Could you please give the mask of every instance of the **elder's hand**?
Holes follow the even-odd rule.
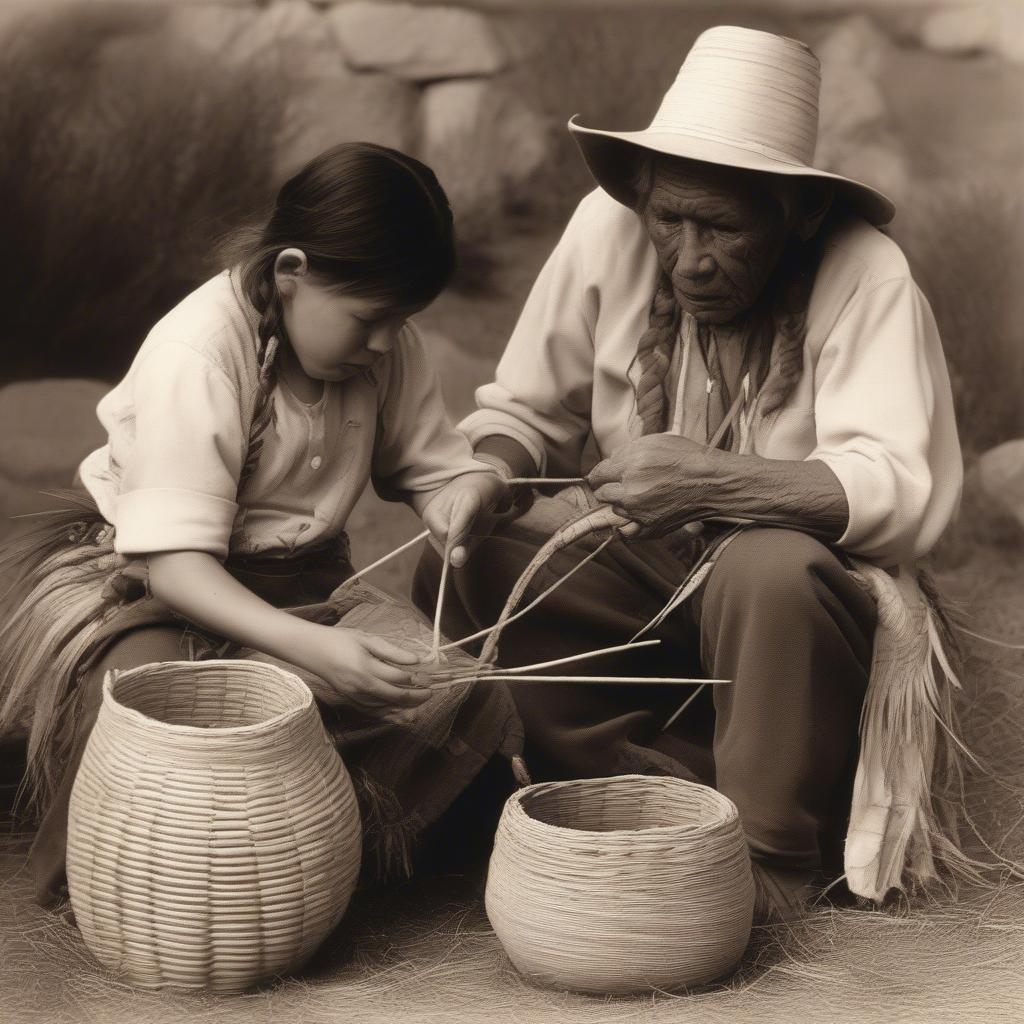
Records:
[[[641,437],[621,447],[595,467],[588,476],[588,482],[599,500],[612,506],[616,512],[641,524],[649,535],[665,534],[685,523],[715,514],[707,502],[721,453],[683,437],[670,434],[653,434]]]
[[[455,478],[435,495],[423,509],[422,520],[436,541],[446,550],[450,541],[452,546],[450,560],[452,567],[459,568],[468,560],[470,533],[487,535],[495,522],[491,514],[512,504],[513,496],[509,486],[496,472],[470,472]]]

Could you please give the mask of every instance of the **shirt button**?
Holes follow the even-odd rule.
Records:
[[[310,467],[314,470],[318,470],[321,466],[323,461],[321,455],[317,455],[312,458],[310,463]]]

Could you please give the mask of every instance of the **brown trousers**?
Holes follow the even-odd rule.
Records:
[[[633,685],[520,684],[511,688],[526,731],[526,762],[535,779],[591,777],[635,772],[693,778],[714,786],[737,804],[753,856],[770,864],[838,873],[858,750],[858,722],[870,670],[875,614],[873,601],[855,584],[834,552],[806,534],[786,529],[756,528],[741,534],[723,551],[703,588],[650,635],[663,641],[659,647],[558,667],[558,674],[672,675],[732,679],[731,684],[707,687],[674,725],[662,727],[693,690],[677,686]],[[614,544],[503,635],[498,662],[509,668],[625,642],[659,610],[689,567],[665,540]],[[514,524],[480,544],[465,568],[452,574],[443,623],[447,636],[465,636],[495,621],[506,595],[537,549],[536,536]],[[418,567],[413,597],[422,610],[434,607],[441,561],[429,548]],[[562,574],[581,558],[572,548],[550,562],[551,571]]]

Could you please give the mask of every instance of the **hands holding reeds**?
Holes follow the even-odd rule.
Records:
[[[705,518],[723,510],[710,505],[709,500],[721,471],[720,452],[681,436],[670,434],[649,434],[624,445],[596,466],[586,478],[597,499],[612,506],[617,513],[642,525],[647,535],[664,534],[688,522]]]
[[[794,527],[834,541],[843,535],[849,522],[849,507],[845,492],[834,472],[823,461],[770,459],[751,454],[737,454],[701,444],[676,434],[647,434],[620,447],[592,470],[587,479],[598,500],[610,505],[617,513],[640,524],[647,536],[660,536],[685,525],[707,519],[747,520]]]
[[[433,539],[447,552],[452,566],[457,568],[465,564],[471,550],[470,536],[479,538],[489,534],[504,512],[513,506],[513,491],[498,472],[467,472],[455,478],[432,497],[422,512],[422,518]]]

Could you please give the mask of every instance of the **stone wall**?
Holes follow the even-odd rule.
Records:
[[[817,0],[723,2],[463,3],[458,0],[138,0],[134,5],[103,0],[19,1],[0,6],[0,43],[8,60],[0,133],[20,156],[1,169],[0,235],[27,254],[0,281],[0,304],[8,308],[9,374],[19,377],[64,373],[117,377],[151,321],[212,269],[217,233],[258,210],[286,178],[317,152],[337,141],[361,138],[412,152],[433,166],[450,196],[469,269],[485,266],[475,255],[524,218],[559,224],[591,182],[564,123],[577,112],[585,123],[618,129],[646,125],[693,39],[712,23],[736,23],[807,39],[823,61],[819,164],[881,188],[901,204],[920,181],[1001,169],[1024,160],[1019,110],[1020,3],[994,0],[983,5],[851,4]],[[38,285],[44,277],[65,281],[63,302],[54,304]],[[954,63],[938,71],[926,62],[937,53]],[[984,88],[961,99],[957,91],[980,82]]]
[[[253,60],[271,52],[302,73],[292,76],[290,105],[276,170],[282,177],[332,140],[358,135],[414,152],[434,166],[451,196],[465,238],[472,241],[489,233],[496,217],[509,210],[562,208],[588,181],[563,124],[572,113],[611,128],[644,125],[697,33],[715,23],[732,22],[798,35],[813,44],[823,63],[822,131],[818,157],[824,167],[856,177],[903,197],[908,179],[908,156],[889,120],[885,85],[900,47],[916,46],[956,55],[989,54],[1015,62],[1024,61],[1024,6],[1017,2],[874,4],[804,0],[710,5],[648,2],[590,3],[449,3],[358,0],[312,4],[304,0],[275,0],[268,5],[191,3],[175,12],[174,23],[223,60]]]

